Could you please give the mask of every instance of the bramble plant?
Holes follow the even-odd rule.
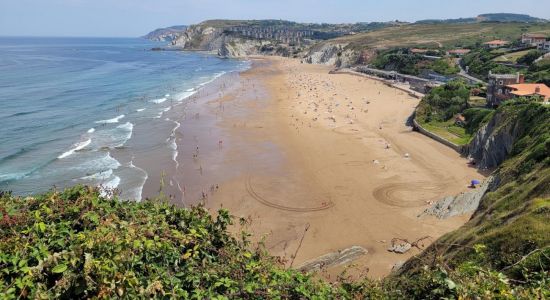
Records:
[[[453,270],[443,265],[425,266],[419,274],[391,276],[382,281],[365,279],[356,283],[343,275],[333,284],[318,280],[312,275],[285,268],[282,260],[268,255],[261,246],[252,247],[245,232],[237,240],[226,229],[233,223],[228,211],[220,210],[214,219],[203,207],[179,208],[160,201],[139,203],[103,198],[96,188],[77,186],[61,192],[53,191],[33,197],[15,197],[8,193],[0,193],[0,299],[32,298],[171,298],[194,299],[350,299],[367,298],[378,299],[417,298],[471,298],[498,295],[502,298],[529,298],[549,295],[548,274],[543,272],[533,273],[531,280],[519,285],[512,283],[504,274],[479,267],[473,263],[467,263]]]

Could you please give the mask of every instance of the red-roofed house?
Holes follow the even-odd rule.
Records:
[[[447,55],[451,55],[462,56],[472,51],[469,49],[453,49],[455,50],[451,50],[447,51]]]
[[[545,42],[546,40],[546,35],[542,34],[531,34],[525,33],[523,34],[522,35],[521,42],[526,45],[537,46],[540,44]]]
[[[524,83],[520,84],[514,84],[506,86],[506,94],[515,97],[538,97],[542,98],[542,100],[546,102],[550,100],[550,88],[544,84]]]
[[[484,43],[485,47],[492,49],[503,47],[509,44],[510,44],[510,42],[502,40],[495,40],[488,42]]]

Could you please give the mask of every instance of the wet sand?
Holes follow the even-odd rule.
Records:
[[[373,80],[347,74],[330,74],[327,66],[301,64],[296,60],[277,58],[253,58],[253,68],[240,74],[220,79],[186,106],[184,111],[174,111],[174,118],[181,123],[175,136],[178,147],[177,167],[166,166],[166,184],[175,204],[188,206],[202,202],[213,211],[221,207],[228,208],[233,215],[251,220],[248,230],[254,233],[253,240],[265,239],[265,245],[272,254],[286,257],[288,265],[297,266],[310,259],[356,245],[368,249],[368,254],[354,262],[357,266],[350,274],[362,274],[368,269],[368,275],[375,278],[387,275],[395,264],[419,252],[415,248],[406,254],[391,253],[386,250],[392,238],[404,238],[412,241],[428,235],[433,240],[465,223],[469,215],[441,221],[430,217],[416,218],[430,202],[466,190],[469,180],[484,178],[453,150],[411,130],[405,123],[419,101],[400,91]],[[144,190],[144,195],[154,195],[159,189],[151,180]],[[325,276],[333,278],[343,267],[328,270]]]

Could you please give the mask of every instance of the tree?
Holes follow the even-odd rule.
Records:
[[[543,54],[541,51],[535,50],[530,50],[528,53],[521,57],[517,60],[517,63],[521,64],[530,65]]]

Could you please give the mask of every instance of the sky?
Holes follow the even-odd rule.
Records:
[[[414,21],[424,19],[439,19],[477,16],[483,13],[496,13],[500,12],[528,14],[540,18],[550,19],[550,0],[464,0],[460,1],[440,0],[276,0],[269,1],[265,0],[0,0],[0,36],[61,36],[134,37],[141,36],[157,28],[175,25],[184,25],[195,24],[208,19],[281,19],[300,22],[331,23],[346,23],[399,20],[404,21]]]

